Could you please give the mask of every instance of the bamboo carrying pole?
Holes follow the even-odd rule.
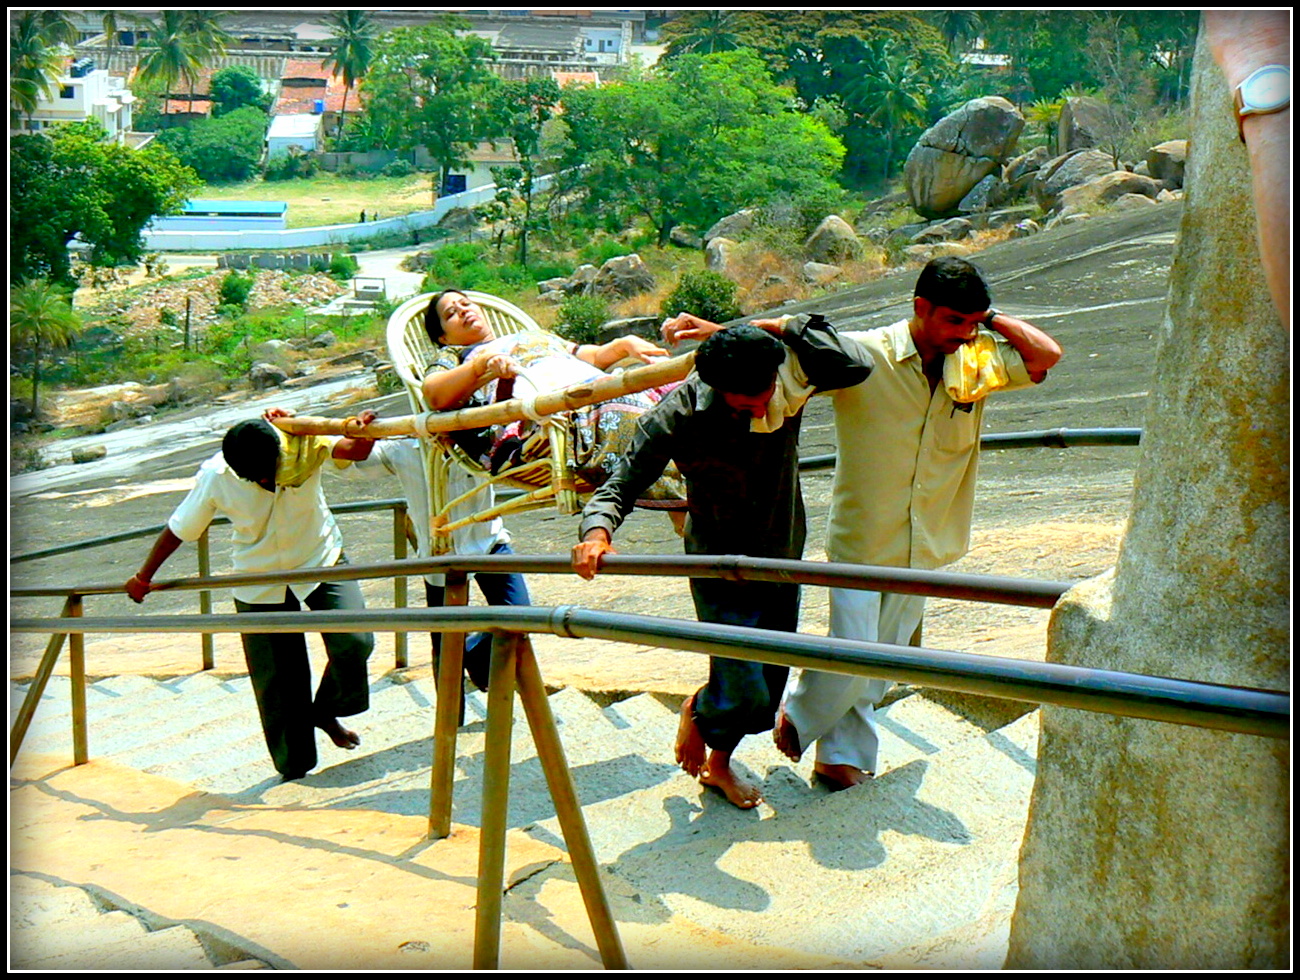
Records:
[[[526,408],[530,407],[535,416],[544,416],[579,408],[684,379],[693,367],[694,353],[680,356],[615,373],[588,383],[577,384],[561,390],[537,395],[529,407],[523,399],[516,398],[486,406],[378,420],[364,426],[355,419],[336,419],[307,416],[293,416],[274,419],[273,424],[290,434],[325,435],[342,435],[357,438],[380,438],[474,429],[521,420],[530,417]]]

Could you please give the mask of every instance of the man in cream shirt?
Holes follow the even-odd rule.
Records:
[[[936,570],[962,556],[968,549],[984,402],[954,403],[942,382],[944,360],[985,328],[992,331],[1009,379],[1004,388],[1024,387],[1043,380],[1062,352],[1054,340],[1035,326],[990,309],[988,288],[978,270],[966,260],[946,256],[929,262],[916,283],[912,318],[882,328],[844,334],[868,348],[876,368],[864,383],[833,393],[838,445],[835,481],[826,550],[829,561]],[[795,760],[816,740],[815,774],[833,788],[846,788],[870,778],[877,768],[878,738],[874,709],[892,682],[805,669],[789,689],[773,735],[782,751]],[[906,645],[920,623],[926,597],[833,588],[830,597],[830,634],[836,637]]]

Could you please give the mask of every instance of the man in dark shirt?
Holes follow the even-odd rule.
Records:
[[[685,314],[665,324],[668,340],[707,337],[696,354],[696,372],[642,419],[625,457],[585,507],[572,563],[576,572],[588,580],[598,572],[602,554],[613,552],[612,535],[640,496],[672,459],[687,482],[689,514],[684,549],[691,554],[741,554],[753,557],[801,558],[805,537],[804,508],[798,478],[797,442],[803,404],[814,391],[848,387],[867,379],[872,357],[856,343],[844,340],[818,315],[766,320],[727,329]],[[735,776],[729,757],[745,734],[771,730],[788,671],[785,667],[712,657],[708,684],[683,703],[676,748],[679,764],[702,783],[718,788],[734,806],[750,809],[762,800],[759,788]],[[793,584],[691,579],[692,595],[700,621],[788,631],[798,629],[799,588]]]

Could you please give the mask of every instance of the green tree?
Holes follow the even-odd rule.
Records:
[[[736,11],[714,10],[686,11],[665,24],[660,33],[660,38],[666,45],[665,56],[670,58],[685,54],[711,54],[735,50],[742,46],[741,31],[743,24],[743,14]]]
[[[197,9],[163,10],[158,20],[144,20],[141,27],[151,35],[147,44],[150,49],[139,62],[140,75],[145,82],[162,84],[165,114],[167,97],[171,95],[179,82],[184,82],[188,93],[189,108],[192,112],[194,91],[204,64],[221,57],[234,39],[221,25],[223,12]]]
[[[236,65],[219,70],[212,75],[211,90],[214,118],[245,107],[253,107],[264,112],[270,107],[270,95],[264,91],[260,77],[253,69],[243,65]]]
[[[80,317],[71,309],[68,292],[41,278],[11,288],[10,305],[10,343],[30,353],[31,362],[31,409],[33,417],[38,414],[42,356],[45,350],[66,346],[75,338],[80,329]]]
[[[983,25],[979,13],[971,10],[940,10],[933,13],[933,21],[943,37],[949,53],[955,55],[958,51],[967,49],[978,36]]]
[[[517,195],[520,205],[516,212],[507,206],[504,213],[517,230],[519,264],[528,267],[528,236],[534,225],[533,198],[534,181],[541,163],[540,150],[544,127],[555,115],[562,94],[558,84],[550,78],[534,77],[525,79],[508,80],[492,89],[488,102],[493,134],[501,134],[512,141],[519,164],[516,168],[492,168],[498,184],[509,195]]]
[[[139,77],[147,85],[157,85],[161,90],[164,116],[168,111],[170,98],[182,80],[192,91],[201,67],[200,55],[186,24],[183,10],[163,10],[157,20],[142,21],[142,27],[150,36],[142,45],[147,49],[138,62]]]
[[[860,76],[844,88],[843,97],[846,110],[876,130],[883,137],[884,149],[880,155],[881,163],[880,180],[887,181],[892,172],[897,147],[905,133],[922,128],[926,121],[925,84],[921,76],[920,68],[908,49],[894,38],[883,37],[867,42],[854,39],[861,47]]]
[[[176,212],[201,183],[192,170],[181,165],[166,147],[151,145],[139,151],[104,141],[104,130],[95,120],[61,126],[45,134],[15,136],[10,142],[10,282],[15,283],[37,278],[74,287],[67,248],[76,235],[92,246],[91,264],[104,265],[138,261],[144,249],[140,231],[153,217]]]
[[[494,57],[490,44],[478,35],[457,36],[453,30],[464,23],[448,19],[419,27],[394,29],[380,36],[367,81],[367,115],[385,117],[381,127],[391,149],[410,150],[423,146],[436,163],[435,194],[451,170],[466,163],[469,153],[486,130],[485,92],[497,81],[487,66]]]
[[[267,115],[256,107],[246,106],[216,118],[198,120],[189,125],[168,129],[159,134],[157,142],[172,151],[182,164],[193,169],[204,182],[223,183],[243,181],[254,175],[260,162],[267,126]]]
[[[41,98],[50,99],[63,66],[66,55],[65,50],[47,32],[37,11],[26,11],[11,25],[10,44],[10,95],[11,119],[26,115],[30,131],[32,118]]]
[[[773,82],[756,53],[744,49],[711,56],[683,55],[658,68],[644,80],[599,88],[566,90],[562,100],[568,132],[563,164],[571,166],[594,207],[614,213],[642,214],[650,220],[662,245],[676,224],[686,222],[702,228],[735,209],[779,199],[792,200],[835,193],[832,178],[842,159],[843,147],[818,119],[797,110],[786,91]]]
[[[346,10],[333,12],[327,20],[333,41],[330,53],[324,61],[324,65],[343,77],[345,87],[343,105],[339,115],[339,121],[336,135],[341,137],[345,118],[348,91],[366,75],[374,58],[374,52],[377,35],[377,27],[367,12]]]

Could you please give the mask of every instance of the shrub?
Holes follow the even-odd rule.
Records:
[[[264,170],[264,178],[269,181],[281,181],[299,178],[308,178],[314,175],[319,168],[317,160],[313,155],[292,152],[269,161]]]
[[[736,284],[719,273],[707,270],[685,272],[661,306],[661,316],[670,317],[680,312],[688,312],[708,320],[719,323],[738,318],[742,313],[736,299]]]
[[[579,250],[579,262],[600,266],[609,259],[631,254],[637,250],[631,244],[625,244],[613,239],[605,239],[592,242]]]
[[[243,275],[237,271],[231,270],[222,281],[219,289],[221,306],[235,306],[241,309],[245,307],[254,282],[252,277]]]
[[[561,336],[581,344],[597,343],[600,329],[610,317],[610,305],[604,297],[593,295],[576,295],[568,298],[560,305],[557,314],[555,331]]]
[[[384,177],[406,177],[417,173],[417,169],[411,162],[401,159],[397,159],[384,166],[380,171],[380,175]]]
[[[344,280],[354,277],[360,268],[355,256],[340,253],[333,256],[330,261],[328,269],[328,274],[335,279]]]

